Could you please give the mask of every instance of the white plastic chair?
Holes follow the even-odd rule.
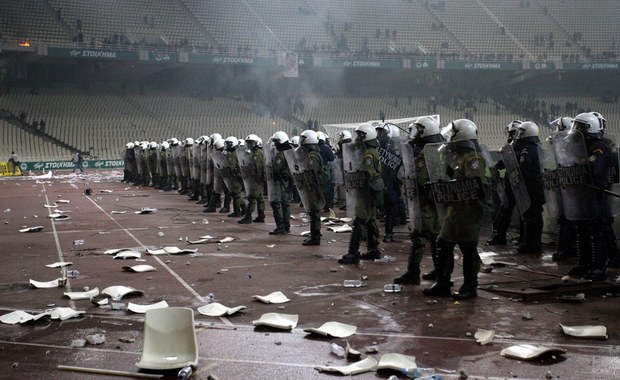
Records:
[[[198,349],[194,325],[194,317],[193,310],[189,308],[167,308],[148,310],[145,317],[144,338],[143,353],[140,361],[135,365],[141,369],[158,370],[167,370],[189,366],[196,367],[198,362]]]

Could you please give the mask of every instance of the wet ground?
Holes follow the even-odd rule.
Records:
[[[422,296],[421,289],[431,283],[423,281],[421,286],[408,286],[398,293],[385,293],[382,288],[405,270],[410,245],[406,226],[397,226],[396,241],[381,244],[382,253],[395,259],[388,262],[365,262],[358,266],[340,266],[335,260],[347,250],[348,235],[324,230],[321,246],[303,247],[300,232],[309,230],[302,208],[293,207],[292,234],[283,236],[267,235],[275,226],[269,210],[264,224],[241,225],[224,214],[205,214],[202,207],[183,195],[120,183],[121,173],[100,171],[81,177],[62,171],[49,180],[30,177],[0,179],[1,242],[0,316],[19,309],[33,313],[56,307],[69,307],[86,312],[82,316],[64,321],[45,319],[20,325],[0,324],[0,370],[4,379],[101,379],[118,377],[57,370],[62,365],[140,373],[135,365],[140,359],[143,346],[144,314],[98,307],[88,300],[70,301],[63,292],[123,285],[143,291],[143,295],[127,296],[119,302],[147,305],[164,300],[171,306],[194,309],[200,359],[193,378],[244,379],[325,379],[343,377],[336,373],[319,373],[314,367],[328,365],[347,365],[353,363],[330,353],[329,343],[345,344],[343,339],[315,336],[302,331],[332,320],[357,326],[357,333],[348,338],[350,345],[378,361],[382,354],[397,353],[414,356],[418,367],[431,368],[444,379],[455,379],[465,373],[471,379],[620,378],[618,270],[610,269],[608,282],[601,284],[566,283],[560,280],[573,263],[556,263],[551,260],[552,246],[546,247],[544,256],[518,255],[508,246],[480,249],[495,252],[494,258],[513,265],[488,267],[480,275],[479,298],[462,302]],[[502,357],[500,351],[517,344],[541,345],[566,350],[565,355],[548,355],[530,362]],[[42,290],[29,286],[29,280],[50,281],[60,277],[60,270],[44,266],[59,261],[71,261],[79,276],[68,279],[66,286]],[[254,327],[252,322],[269,312],[299,315],[299,324],[291,331]],[[195,311],[208,302],[207,294],[212,293],[216,301],[230,307],[245,305],[247,310],[225,317],[208,317]],[[564,335],[560,326],[604,325],[609,339],[578,338]],[[196,254],[149,256],[145,251],[167,246],[198,249]],[[142,253],[142,260],[115,260],[104,251],[116,248],[131,248]],[[280,290],[292,301],[282,304],[266,304],[253,300],[252,295],[265,295]],[[71,348],[72,340],[104,332],[105,344]],[[228,243],[187,244],[203,235],[236,238]],[[494,341],[484,346],[475,342],[474,335],[478,329],[494,330]],[[144,263],[156,267],[155,272],[131,273],[121,268]],[[370,372],[354,376],[360,379],[386,378],[399,372]],[[354,288],[343,287],[344,280],[366,278],[366,287]],[[68,211],[69,219],[55,222],[46,216],[57,210]],[[585,302],[566,302],[557,298],[585,293]],[[463,283],[459,260],[453,273],[456,289]],[[44,226],[41,232],[19,233],[21,227]],[[134,213],[144,207],[157,208],[155,213],[140,215]],[[425,257],[423,271],[430,270],[431,257]],[[377,346],[378,353],[365,353],[368,346]],[[59,200],[70,200],[53,208],[45,208]],[[174,373],[166,373],[164,378],[175,378]]]

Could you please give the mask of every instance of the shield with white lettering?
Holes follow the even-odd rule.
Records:
[[[426,144],[424,148],[425,159],[429,177],[429,183],[442,224],[440,236],[450,241],[457,242],[471,242],[488,238],[492,232],[491,212],[492,208],[491,191],[487,174],[487,163],[481,149],[476,142],[468,140],[461,140],[445,143]]]
[[[499,150],[506,169],[505,175],[507,176],[516,204],[519,214],[522,215],[530,208],[531,202],[529,194],[514,150],[512,144],[506,144]]]
[[[541,147],[539,157],[543,180],[543,187],[545,198],[545,203],[544,207],[547,215],[551,218],[557,217],[559,215],[564,215],[558,179],[556,169],[557,165],[553,151],[553,148],[549,140],[541,143]]]
[[[323,194],[323,190],[319,182],[317,174],[308,166],[309,156],[307,149],[302,146],[295,149],[284,150],[284,154],[295,184],[305,209],[308,213],[313,208],[322,209],[325,205],[325,200]]]
[[[421,211],[419,199],[419,191],[420,187],[425,185],[418,182],[417,169],[423,170],[427,171],[425,167],[419,168],[416,163],[413,147],[408,143],[401,143],[402,164],[404,171],[404,193],[408,208],[409,216],[409,227],[412,232],[420,232],[422,228]],[[421,161],[420,164],[424,165]]]
[[[366,172],[361,171],[361,166],[363,161],[366,148],[364,142],[352,142],[342,145],[343,155],[343,164],[344,186],[346,197],[347,216],[351,218],[355,218],[355,212],[358,202],[363,202],[368,208],[371,204],[370,197],[370,192],[368,186],[368,180]]]
[[[182,177],[183,173],[181,167],[181,158],[183,151],[183,147],[180,145],[176,145],[172,147],[171,146],[172,151],[172,155],[174,164],[174,170],[175,174],[178,178]]]
[[[275,201],[275,185],[274,180],[273,161],[276,154],[276,150],[270,143],[264,148],[265,166],[264,165],[265,173],[265,178],[267,186],[268,198],[270,202]]]
[[[573,129],[557,132],[552,138],[552,145],[557,165],[554,175],[556,176],[559,187],[565,217],[569,220],[588,220],[593,218],[598,214],[598,210],[595,191],[592,186],[592,179],[589,164],[588,155],[583,136],[579,131]]]

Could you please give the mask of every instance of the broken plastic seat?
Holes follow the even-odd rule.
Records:
[[[140,361],[135,364],[138,368],[152,370],[166,370],[180,368],[188,366],[196,367],[198,363],[198,346],[195,331],[193,310],[189,308],[172,307],[148,310],[145,315],[143,352]]]

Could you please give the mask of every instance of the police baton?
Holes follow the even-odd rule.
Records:
[[[590,187],[596,190],[615,197],[620,198],[620,194],[604,189],[598,187],[593,185],[587,184]]]

